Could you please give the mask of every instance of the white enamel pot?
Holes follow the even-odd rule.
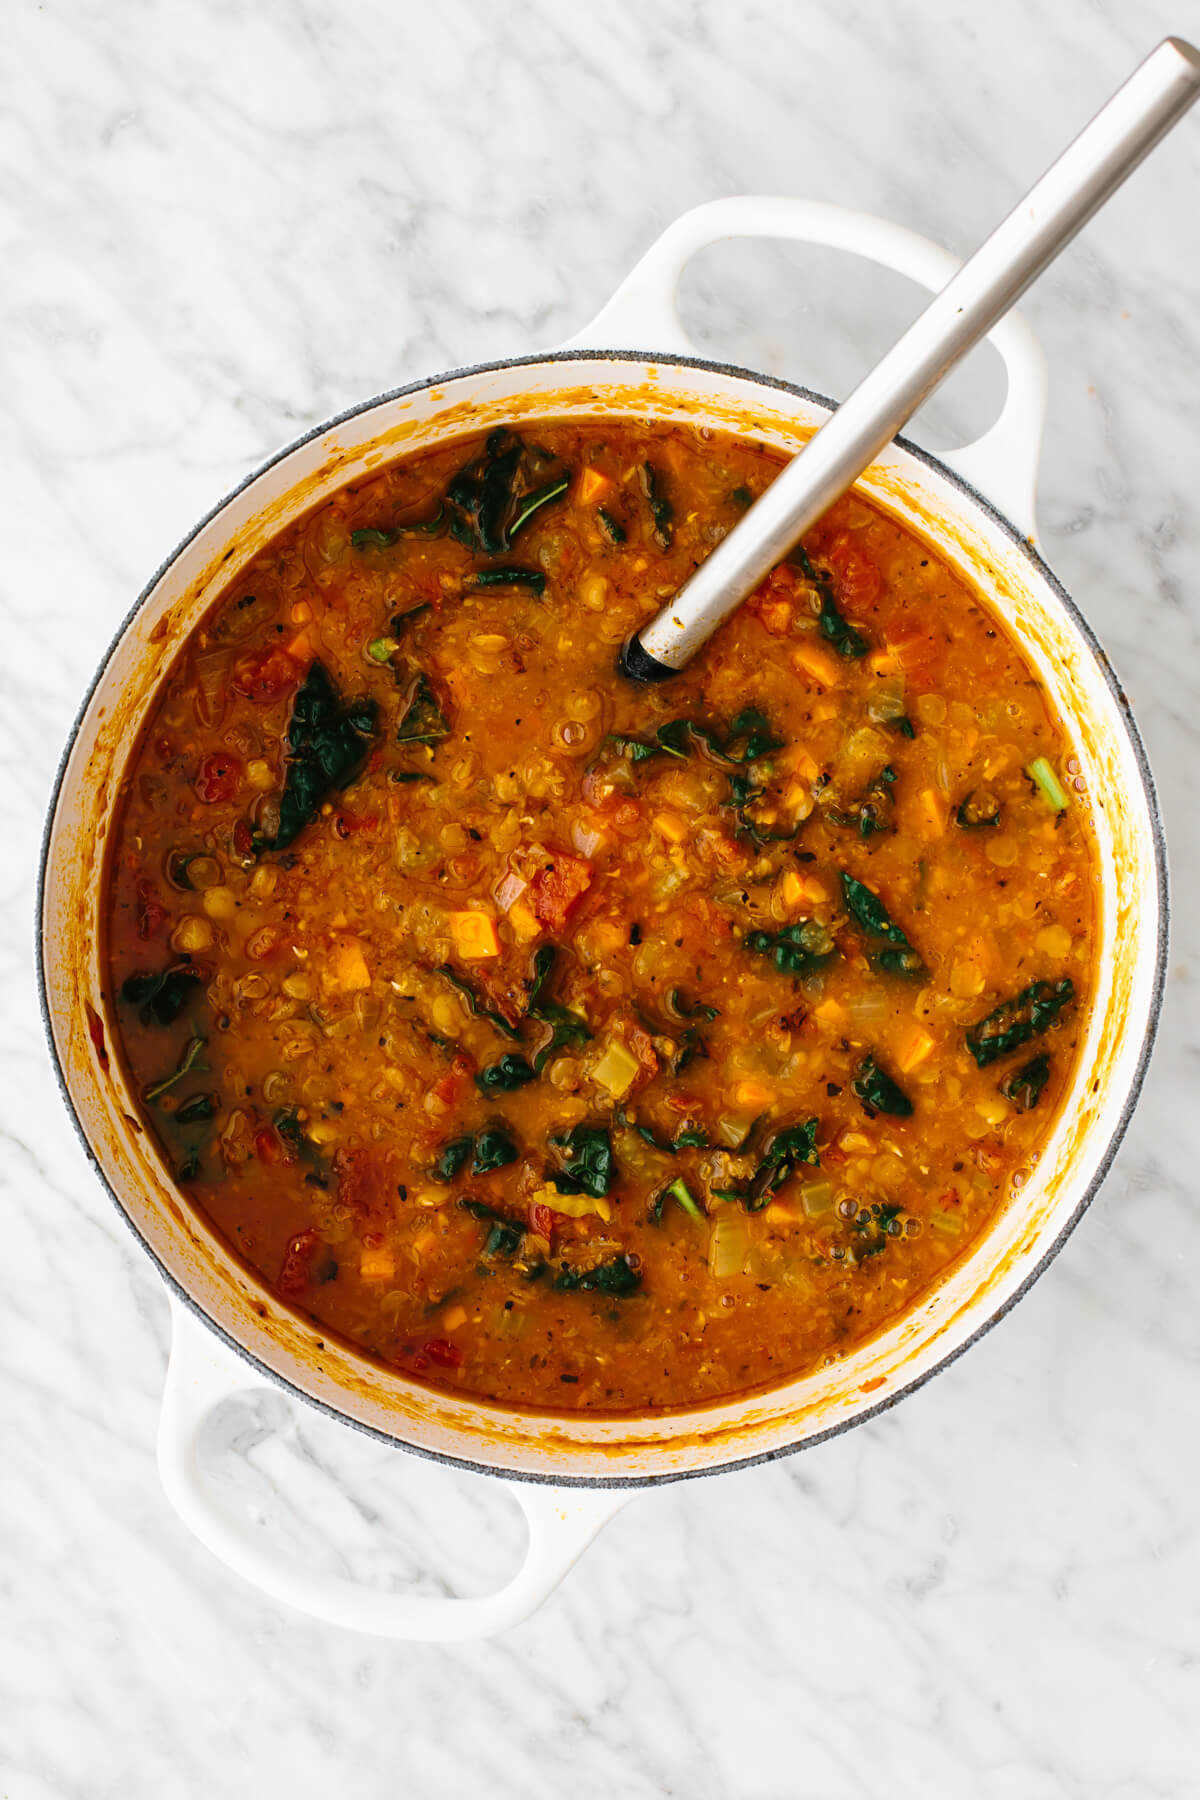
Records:
[[[490,1635],[519,1622],[547,1596],[598,1529],[640,1486],[743,1466],[811,1446],[889,1406],[945,1365],[1009,1308],[1058,1250],[1100,1183],[1123,1132],[1143,1075],[1159,1008],[1166,939],[1165,851],[1150,776],[1128,706],[1096,639],[1033,548],[1035,479],[1045,393],[1041,355],[1025,324],[1010,316],[991,335],[1007,369],[1008,393],[998,422],[976,444],[936,459],[898,440],[863,477],[862,490],[926,540],[981,590],[1017,639],[1068,726],[1082,767],[1074,803],[1091,808],[1104,869],[1097,988],[1087,1040],[1054,1134],[1027,1186],[945,1280],[895,1325],[835,1366],[771,1390],[697,1410],[623,1417],[530,1414],[424,1388],[357,1355],[284,1307],[177,1196],[116,1055],[101,964],[101,869],[119,783],[165,667],[217,594],[272,535],[315,501],[396,454],[501,422],[602,414],[741,429],[792,452],[828,413],[830,403],[805,390],[701,359],[691,351],[674,307],[676,283],[689,257],[725,237],[782,237],[839,248],[939,289],[957,265],[945,251],[889,223],[819,204],[776,198],[722,199],[683,216],[658,240],[589,329],[555,353],[450,373],[371,400],[285,450],[222,502],[165,563],[121,627],[87,697],[64,757],[46,831],[40,894],[41,979],[48,1033],[66,1101],[99,1174],[172,1292],[174,1331],[158,1447],[162,1482],[180,1516],[215,1554],[271,1596],[329,1622],[389,1637],[445,1641]],[[229,1395],[278,1386],[389,1443],[510,1481],[528,1517],[526,1562],[503,1590],[485,1599],[426,1598],[369,1589],[306,1569],[216,1499],[205,1485],[196,1450],[203,1421]]]

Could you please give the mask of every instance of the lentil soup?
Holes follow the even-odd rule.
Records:
[[[1086,1024],[1096,906],[1094,850],[1078,766],[1036,679],[989,608],[916,536],[851,492],[671,684],[640,690],[614,675],[616,649],[677,587],[783,466],[778,452],[719,432],[592,420],[497,431],[406,457],[325,502],[263,549],[204,621],[167,675],[124,786],[108,872],[108,960],[122,1053],[179,1188],[277,1295],[369,1354],[436,1385],[522,1406],[619,1412],[691,1405],[782,1381],[847,1353],[915,1303],[1018,1193],[1049,1133]]]

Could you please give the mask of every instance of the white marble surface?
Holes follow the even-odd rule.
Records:
[[[38,834],[59,747],[100,651],[149,572],[214,499],[287,438],[358,398],[437,367],[538,348],[578,327],[659,227],[690,203],[729,192],[799,192],[884,212],[965,251],[1159,34],[1200,29],[1196,1],[994,0],[994,4],[659,0],[397,3],[5,0],[0,83],[2,537],[0,1063],[5,1300],[0,1313],[0,1793],[10,1800],[244,1795],[743,1800],[1157,1800],[1200,1792],[1200,1257],[1197,966],[1200,557],[1200,116],[1166,145],[1027,302],[1053,370],[1042,507],[1047,553],[1106,640],[1136,702],[1159,777],[1173,852],[1176,922],[1166,1022],[1143,1104],[1109,1181],[1068,1249],[1014,1315],[947,1373],[882,1420],[787,1464],[651,1494],[621,1514],[541,1614],[505,1640],[448,1651],[385,1645],[316,1626],[261,1600],[190,1541],[164,1504],[152,1457],[168,1324],[163,1290],[86,1166],[51,1085],[31,982],[31,921]],[[492,1485],[397,1456],[283,1403],[211,1434],[212,1475],[305,1553],[373,1579],[485,1588],[519,1553],[516,1511]],[[708,253],[688,277],[688,314],[708,346],[838,392],[912,309],[913,292],[836,258],[759,249]],[[916,434],[935,445],[995,400],[994,371],[981,359]]]

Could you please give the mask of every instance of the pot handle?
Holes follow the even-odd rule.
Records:
[[[198,1451],[201,1429],[214,1408],[242,1392],[277,1388],[265,1375],[232,1354],[177,1299],[172,1299],[172,1338],[157,1445],[159,1474],[166,1494],[182,1521],[214,1556],[273,1599],[332,1625],[387,1638],[442,1643],[485,1638],[507,1630],[529,1617],[551,1593],[602,1527],[629,1499],[629,1492],[605,1488],[556,1488],[528,1482],[505,1482],[525,1513],[529,1536],[525,1560],[513,1579],[496,1593],[479,1598],[431,1597],[379,1591],[309,1568],[271,1542],[264,1527],[252,1525],[219,1503],[204,1481]]]
[[[778,196],[736,196],[705,203],[677,217],[650,247],[595,318],[560,349],[632,349],[699,355],[679,317],[675,295],[684,267],[696,253],[714,241],[744,237],[786,238],[843,250],[894,270],[936,293],[961,266],[959,259],[931,241],[888,220],[821,202]],[[1035,488],[1046,408],[1046,374],[1043,354],[1028,324],[1011,312],[987,335],[1004,362],[1008,390],[998,419],[980,439],[939,458],[1005,514],[1028,538],[1035,536]]]

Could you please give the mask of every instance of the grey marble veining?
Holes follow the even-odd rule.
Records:
[[[435,368],[540,348],[582,325],[654,234],[684,207],[727,192],[796,192],[889,214],[965,253],[1158,35],[1200,31],[1196,0],[991,5],[635,0],[231,5],[218,0],[8,0],[0,65],[0,441],[4,456],[0,668],[0,1174],[6,1278],[0,1325],[0,1792],[10,1800],[117,1800],[223,1794],[733,1800],[1181,1800],[1200,1791],[1200,1306],[1197,766],[1200,762],[1200,117],[1177,133],[1026,302],[1052,367],[1041,511],[1046,553],[1106,641],[1138,710],[1163,794],[1176,885],[1175,935],[1164,1029],[1143,1103],[1111,1177],[1066,1252],[1012,1316],[952,1369],[886,1417],[790,1463],[646,1495],[619,1515],[543,1612],[505,1640],[443,1652],[360,1640],[275,1609],[209,1559],[168,1513],[152,1460],[168,1323],[160,1284],[90,1173],[53,1091],[30,978],[32,894],[40,825],[61,742],[104,644],[151,572],[202,511],[282,442],[357,399]],[[283,1402],[229,1410],[208,1433],[212,1479],[316,1564],[432,1592],[495,1586],[521,1551],[516,1509],[492,1484],[401,1457]],[[684,284],[691,329],[711,351],[839,393],[916,306],[912,289],[829,255],[757,246],[706,252]],[[984,423],[999,384],[980,355],[914,431],[933,446]]]

